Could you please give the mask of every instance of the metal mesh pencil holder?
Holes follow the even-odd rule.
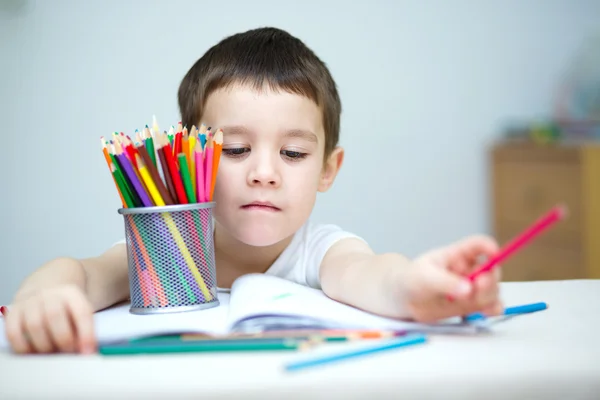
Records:
[[[215,202],[156,207],[124,208],[117,210],[124,217],[131,302],[130,312],[136,314],[150,314],[189,311],[214,307],[219,305],[217,294],[216,273],[214,252],[212,212]]]

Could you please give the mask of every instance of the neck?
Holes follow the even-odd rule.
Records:
[[[245,274],[254,273],[264,273],[275,261],[292,240],[293,235],[279,242],[272,245],[260,247],[249,245],[240,241],[228,234],[224,228],[215,220],[215,232],[214,236],[215,254],[215,258],[217,269],[217,286],[224,288],[230,288],[234,280]]]

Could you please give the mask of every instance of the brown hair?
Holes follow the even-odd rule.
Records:
[[[190,69],[181,82],[178,93],[178,100],[183,124],[189,127],[200,124],[207,97],[216,90],[234,84],[248,84],[260,91],[266,83],[273,90],[282,90],[307,97],[320,106],[325,134],[325,157],[328,157],[337,145],[339,138],[341,103],[334,80],[325,64],[304,43],[287,32],[276,28],[266,27],[235,34],[224,39],[209,49]]]

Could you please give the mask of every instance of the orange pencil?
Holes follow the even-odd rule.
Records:
[[[127,203],[121,191],[114,175],[115,166],[113,165],[112,160],[108,152],[108,150],[106,146],[106,141],[104,137],[101,137],[102,150],[109,169],[113,178],[114,183],[117,189],[119,195],[121,199],[122,204],[124,208],[127,208]]]
[[[182,141],[181,145],[182,147],[180,152],[184,153],[188,167],[190,164],[190,157],[189,140],[189,136],[188,132],[187,127],[183,127],[182,137]]]
[[[213,197],[216,181],[221,152],[222,152],[223,136],[223,131],[220,129],[218,129],[214,137],[214,150],[213,157],[212,176],[210,194],[209,201],[213,201]]]

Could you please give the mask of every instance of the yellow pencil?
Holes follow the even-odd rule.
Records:
[[[136,153],[135,158],[136,156],[136,161],[138,165],[138,171],[146,185],[151,196],[156,206],[165,206],[165,203],[149,173],[142,158]]]

